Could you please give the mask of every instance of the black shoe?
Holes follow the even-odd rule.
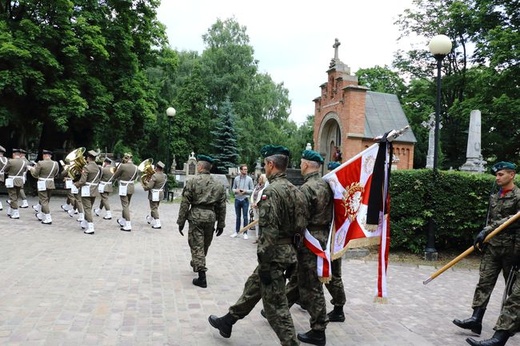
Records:
[[[193,279],[192,284],[203,288],[207,288],[207,286],[206,275],[204,271],[200,271],[198,272],[199,276],[198,278]]]
[[[343,322],[345,321],[345,317],[342,306],[334,306],[334,307],[333,311],[329,312],[327,315],[329,319],[329,322]]]
[[[494,333],[494,334],[492,338],[486,340],[478,341],[472,338],[467,338],[466,341],[469,344],[473,346],[505,346],[510,336],[508,332],[503,330],[499,330]]]
[[[322,346],[326,345],[326,340],[325,331],[321,331],[313,330],[312,329],[306,333],[298,333],[297,336],[298,340],[302,342],[320,346]]]
[[[231,336],[232,328],[233,325],[237,320],[232,316],[229,313],[224,316],[220,318],[214,315],[210,315],[208,319],[210,325],[219,330],[220,335],[225,338],[229,338]]]
[[[475,333],[480,335],[481,334],[482,326],[482,321],[485,311],[485,309],[481,308],[474,308],[473,314],[472,317],[462,320],[457,319],[453,320],[453,323],[459,327],[464,329],[468,329]]]

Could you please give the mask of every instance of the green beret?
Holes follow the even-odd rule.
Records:
[[[323,164],[324,160],[322,156],[317,152],[312,150],[306,150],[302,151],[302,159],[318,162],[318,163]]]
[[[492,167],[492,171],[495,176],[498,171],[506,169],[516,171],[516,166],[514,163],[502,161],[497,163]]]
[[[212,165],[215,160],[211,157],[206,155],[204,155],[200,154],[202,155],[197,155],[197,160],[200,161],[205,161],[210,163],[210,165],[211,163]]]
[[[290,156],[290,152],[289,149],[283,146],[266,145],[262,147],[261,151],[260,151],[263,158],[278,154],[288,156]]]
[[[340,163],[335,161],[332,161],[328,163],[328,170],[333,170],[340,166]]]

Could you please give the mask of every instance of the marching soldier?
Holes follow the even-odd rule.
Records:
[[[113,179],[115,180],[119,180],[119,193],[122,209],[122,218],[116,219],[122,231],[130,232],[132,228],[131,226],[130,211],[129,207],[134,190],[134,182],[138,176],[138,167],[132,161],[132,154],[125,152],[122,162],[114,174]]]
[[[14,219],[19,219],[18,201],[20,196],[20,190],[23,186],[24,183],[23,178],[23,174],[26,170],[26,162],[20,158],[20,149],[12,149],[12,158],[8,160],[8,161],[4,168],[4,172],[9,176],[5,179],[5,185],[7,189],[9,197],[8,201],[9,205],[7,215]]]
[[[97,187],[101,174],[101,169],[95,162],[95,158],[99,155],[95,151],[91,150],[87,152],[86,157],[87,164],[83,167],[80,180],[74,184],[80,190],[82,203],[83,205],[87,226],[86,228],[83,221],[80,226],[85,229],[84,234],[95,234],[92,213],[92,207],[95,201],[95,198],[97,194]]]
[[[4,155],[6,151],[4,147],[0,145],[0,183],[4,184],[5,175],[4,168],[8,161],[8,160]],[[0,211],[3,210],[3,205],[1,201],[0,202]]]
[[[102,209],[105,208],[106,213],[103,219],[108,220],[112,219],[111,209],[109,199],[110,194],[113,190],[112,181],[114,174],[114,168],[112,165],[112,160],[108,157],[104,159],[101,179],[98,186],[98,190],[100,195],[100,203],[98,208],[94,209],[95,215],[99,216]]]
[[[27,174],[28,167],[30,167],[30,163],[28,159],[26,157],[27,151],[23,149],[20,149],[20,158],[24,161],[26,165],[26,169],[23,173],[23,184],[20,190],[20,197],[22,201],[20,208],[28,208],[29,204],[28,203],[26,194],[24,188],[25,184],[27,181],[26,173]]]
[[[231,335],[232,327],[236,322],[249,314],[258,302],[262,298],[267,319],[281,342],[283,346],[299,345],[296,335],[285,292],[286,272],[294,269],[297,263],[297,257],[295,248],[293,244],[293,237],[305,227],[307,223],[306,217],[307,213],[305,199],[301,191],[288,181],[286,177],[286,170],[289,160],[289,151],[286,147],[268,145],[261,148],[261,154],[264,158],[265,170],[270,184],[264,190],[259,206],[259,224],[261,232],[257,250],[258,265],[246,282],[242,295],[234,305],[230,307],[227,314],[221,318],[211,314],[208,319],[210,324],[219,331],[222,336],[228,339]]]
[[[52,151],[46,150],[42,150],[42,159],[33,167],[29,167],[31,175],[38,180],[37,185],[39,204],[33,207],[36,212],[36,217],[44,224],[52,224],[52,220],[49,207],[49,203],[51,196],[51,192],[55,189],[54,178],[58,175],[59,169],[58,163],[51,159],[52,155]]]
[[[163,172],[165,165],[160,161],[156,163],[155,172],[148,181],[143,181],[143,187],[145,191],[148,191],[148,196],[151,214],[146,217],[148,223],[152,225],[152,228],[157,229],[161,229],[161,223],[158,210],[160,202],[164,196],[164,187],[167,183],[167,175]]]
[[[178,216],[177,222],[180,234],[184,237],[183,230],[187,220],[189,225],[188,236],[188,242],[190,247],[192,259],[190,263],[194,272],[198,272],[198,278],[193,279],[192,284],[203,288],[207,288],[206,273],[207,269],[206,264],[206,256],[213,239],[213,232],[215,232],[217,237],[221,235],[225,226],[226,206],[226,193],[223,185],[215,180],[210,174],[211,167],[214,160],[210,157],[205,155],[197,155],[197,170],[198,174],[193,178],[187,181],[182,193],[182,199]]]

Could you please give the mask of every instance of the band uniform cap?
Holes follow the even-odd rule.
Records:
[[[126,159],[132,159],[133,157],[131,153],[124,153],[124,154],[123,158]]]
[[[197,160],[200,161],[205,161],[210,163],[213,164],[215,160],[211,157],[207,155],[199,154],[201,155],[197,155]]]
[[[289,149],[283,146],[267,145],[266,145],[262,147],[261,152],[262,157],[265,158],[274,155],[278,154],[288,156],[290,156],[290,152]]]
[[[333,161],[328,163],[328,170],[333,170],[340,166],[340,163],[335,161]]]
[[[46,155],[52,155],[53,153],[52,151],[48,150],[44,150],[46,149],[42,150],[42,154],[44,155],[48,154]]]
[[[492,171],[495,176],[498,171],[506,169],[516,171],[516,166],[514,163],[502,161],[497,163],[492,167]]]
[[[23,154],[27,154],[27,151],[23,149],[17,149],[20,151],[17,151]]]
[[[21,151],[21,149],[15,148],[13,148],[12,151],[12,153],[20,153]]]
[[[156,164],[156,166],[162,169],[164,169],[165,165],[162,161],[158,161]]]
[[[94,158],[98,156],[98,153],[97,152],[93,150],[89,150],[87,153],[88,156],[94,157]]]
[[[112,160],[110,158],[106,157],[105,156],[104,162],[106,162],[110,164],[112,163]]]
[[[302,151],[302,159],[318,162],[319,164],[323,164],[324,160],[322,156],[317,152],[312,150],[306,150]]]
[[[1,152],[5,153],[6,151],[6,149],[4,147],[0,145],[0,152]]]

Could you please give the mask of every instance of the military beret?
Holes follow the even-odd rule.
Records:
[[[331,161],[330,163],[329,161],[327,168],[328,166],[328,170],[333,170],[340,166],[340,163],[335,161]]]
[[[278,154],[288,156],[290,156],[290,152],[289,149],[283,146],[266,145],[262,147],[261,152],[262,157],[265,158],[274,155]]]
[[[162,161],[158,161],[156,164],[156,166],[162,169],[164,169],[165,165]]]
[[[197,160],[200,161],[205,161],[211,163],[212,165],[215,160],[211,157],[206,155],[200,154],[201,155],[197,155]]]
[[[52,151],[48,150],[44,150],[46,149],[42,150],[42,154],[45,155],[45,154],[50,155],[54,154],[53,153]]]
[[[97,152],[93,150],[89,150],[87,153],[87,155],[95,158],[96,157],[100,154],[98,153]]]
[[[492,167],[492,171],[495,175],[498,171],[506,169],[516,171],[516,166],[514,163],[502,161],[497,163]]]
[[[5,153],[6,151],[6,149],[4,147],[0,145],[0,152],[1,152]]]
[[[305,150],[303,151],[302,152],[302,157],[303,159],[317,162],[321,164],[323,164],[324,160],[322,156],[317,152],[312,150]]]

